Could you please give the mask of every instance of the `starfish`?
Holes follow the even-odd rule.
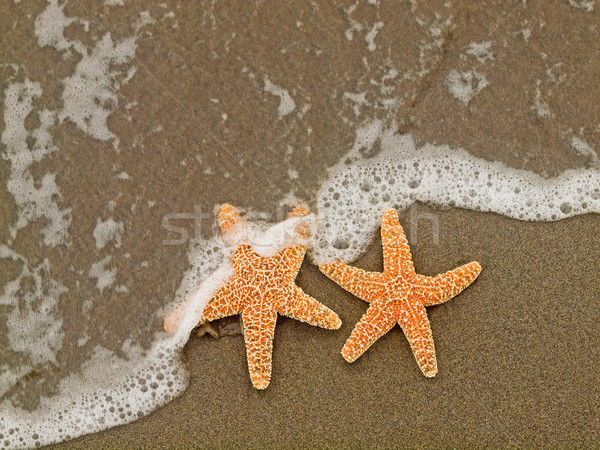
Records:
[[[426,377],[433,377],[438,372],[433,338],[425,307],[444,303],[458,294],[477,278],[482,269],[478,262],[472,262],[434,277],[429,277],[416,274],[407,240],[398,219],[395,209],[388,209],[383,213],[381,231],[384,261],[384,272],[369,272],[337,262],[318,266],[323,273],[342,287],[358,297],[370,303],[369,307],[350,335],[341,352],[343,357],[349,362],[353,362],[365,352],[377,339],[385,334],[398,322],[408,340],[418,365]]]
[[[316,326],[330,329],[338,329],[342,324],[337,314],[304,292],[294,282],[306,252],[306,247],[296,245],[284,248],[272,256],[262,257],[253,251],[250,245],[244,243],[237,246],[233,252],[231,262],[236,272],[228,282],[210,299],[201,316],[199,325],[228,316],[241,314],[243,333],[246,345],[248,365],[251,381],[256,389],[264,389],[270,384],[274,332],[278,313]],[[239,213],[232,205],[223,205],[219,213],[218,220],[221,230],[225,233],[234,229],[241,221]],[[307,214],[305,207],[299,207],[292,212],[291,217],[300,217]],[[301,222],[296,228],[296,233],[307,233]]]

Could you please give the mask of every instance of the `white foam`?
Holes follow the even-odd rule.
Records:
[[[117,106],[117,89],[135,75],[135,66],[117,67],[131,61],[135,53],[137,32],[153,21],[148,12],[142,12],[134,25],[136,35],[115,43],[108,32],[88,47],[81,42],[65,36],[65,28],[78,23],[88,32],[88,22],[76,17],[65,17],[64,2],[60,5],[57,0],[49,0],[45,8],[35,19],[35,32],[40,46],[53,47],[67,59],[75,52],[81,56],[73,73],[63,80],[63,109],[34,111],[35,101],[43,94],[40,84],[29,79],[7,85],[4,95],[4,130],[1,137],[4,148],[1,156],[11,164],[6,189],[13,196],[17,211],[17,221],[9,226],[9,240],[0,245],[0,256],[21,263],[21,272],[5,285],[0,300],[6,321],[6,350],[20,355],[24,361],[13,366],[1,365],[0,370],[0,395],[10,395],[10,391],[28,372],[55,364],[64,339],[63,323],[56,306],[67,289],[53,278],[48,258],[32,265],[11,247],[18,231],[33,221],[43,221],[43,243],[48,246],[67,244],[71,210],[59,208],[61,196],[53,174],[45,173],[34,179],[29,168],[57,149],[52,141],[50,129],[61,121],[71,121],[91,137],[103,140],[116,138],[107,127],[106,118]],[[20,448],[53,443],[137,419],[178,395],[185,387],[188,379],[175,353],[186,343],[181,337],[161,334],[156,340],[151,350],[146,353],[125,343],[122,350],[128,358],[122,359],[99,347],[82,372],[62,380],[57,393],[48,398],[42,397],[38,408],[31,412],[20,409],[9,397],[0,403],[0,447]],[[97,246],[103,247],[110,242],[120,246],[122,223],[110,220],[99,224],[94,232]],[[92,266],[88,274],[97,279],[97,286],[101,291],[114,283],[117,268],[106,268],[112,259],[108,256]],[[37,118],[39,124],[33,129],[25,124],[28,117]],[[83,302],[82,314],[87,315],[92,303],[90,298]],[[88,336],[77,340],[77,345],[85,345]],[[116,286],[116,292],[127,292],[126,286]],[[119,179],[127,179],[123,172]],[[38,237],[25,235],[25,239]]]
[[[89,54],[86,52],[81,60],[77,65],[75,74],[64,80],[63,100],[64,106],[59,116],[61,121],[70,120],[88,135],[100,140],[108,140],[116,137],[108,128],[106,121],[118,103],[118,99],[115,88],[118,72],[111,69],[111,65],[123,64],[129,62],[134,57],[136,48],[135,37],[131,37],[119,43],[114,43],[110,33],[106,33]]]
[[[97,278],[96,288],[102,292],[106,288],[111,286],[115,281],[117,270],[115,267],[108,269],[106,266],[111,262],[112,256],[109,255],[97,262],[92,265],[88,273],[91,278]]]
[[[150,12],[148,11],[141,11],[138,18],[134,24],[134,28],[137,32],[138,31],[147,25],[155,23],[155,21],[151,16]]]
[[[296,106],[295,102],[291,96],[288,91],[272,83],[266,75],[264,78],[264,90],[267,92],[280,98],[280,103],[278,107],[278,113],[280,118],[289,114],[295,110]]]
[[[480,43],[474,42],[467,47],[466,54],[473,56],[479,61],[477,62],[483,63],[489,59],[493,61],[494,57],[491,51],[491,47],[492,43],[491,41],[478,42]]]
[[[577,136],[573,136],[571,140],[571,144],[578,154],[588,157],[590,166],[597,167],[599,163],[598,155],[590,145],[586,142]]]
[[[569,0],[569,4],[574,7],[577,8],[581,9],[586,12],[594,12],[595,0]]]
[[[378,33],[383,26],[383,22],[376,22],[371,29],[365,36],[365,41],[367,42],[369,51],[374,51],[378,48],[374,41],[375,38]]]
[[[2,258],[11,259],[15,261],[22,260],[22,257],[16,252],[5,245],[4,244],[0,244],[0,258]]]
[[[29,167],[56,150],[48,130],[55,122],[55,112],[44,110],[38,113],[40,124],[38,128],[29,132],[25,127],[25,119],[33,111],[33,101],[43,93],[39,84],[26,79],[23,83],[11,83],[5,91],[4,116],[5,127],[1,139],[6,148],[2,155],[12,165],[7,185],[8,192],[12,195],[17,206],[18,216],[16,224],[10,226],[11,239],[14,239],[18,230],[23,228],[31,221],[43,219],[46,223],[43,232],[45,245],[53,247],[66,242],[70,220],[70,208],[60,209],[58,202],[61,197],[53,174],[45,173],[41,180],[35,180],[29,171]],[[34,144],[31,149],[28,144],[27,139],[32,139]]]
[[[366,99],[366,92],[356,93],[349,92],[345,92],[343,96],[344,99],[347,99],[355,103],[354,104],[353,109],[355,116],[359,116],[361,106],[365,106],[369,104]]]
[[[3,365],[0,369],[0,397],[1,397],[19,382],[21,378],[25,375],[31,370],[31,366],[20,366],[12,367],[7,365]]]
[[[318,191],[318,230],[313,241],[312,259],[319,264],[333,260],[351,261],[357,258],[371,242],[378,227],[382,212],[391,206],[401,210],[418,201],[442,207],[452,206],[480,211],[493,212],[517,219],[533,221],[553,221],[585,213],[600,212],[600,173],[592,168],[566,171],[556,178],[547,179],[528,171],[511,168],[499,162],[490,162],[473,156],[461,149],[453,149],[445,145],[438,146],[426,144],[417,149],[411,135],[393,135],[394,126],[386,129],[370,124],[359,131],[352,151],[344,161],[331,170],[329,178]],[[363,160],[358,149],[378,139],[381,143],[381,152],[374,157]],[[354,161],[347,165],[346,160]]]
[[[31,365],[39,365],[55,362],[55,356],[62,346],[64,334],[62,330],[62,319],[55,314],[59,296],[68,290],[49,275],[50,269],[50,262],[46,259],[31,269],[27,260],[13,252],[5,252],[2,256],[19,261],[22,265],[20,274],[14,279],[7,283],[0,298],[0,304],[8,309],[6,325],[8,341],[7,348],[12,351],[22,353],[28,360]]]
[[[38,39],[39,46],[50,46],[55,48],[56,50],[66,52],[65,57],[69,56],[68,50],[74,48],[78,53],[83,54],[87,51],[85,47],[81,42],[68,40],[64,35],[64,30],[72,23],[82,23],[87,31],[89,23],[78,18],[74,17],[66,17],[63,11],[66,3],[59,5],[57,0],[48,0],[48,4],[45,10],[36,17],[35,22],[35,34]]]
[[[62,95],[63,108],[58,115],[60,121],[69,120],[84,132],[95,139],[104,140],[114,139],[114,146],[118,149],[118,139],[108,128],[106,121],[118,104],[117,91],[122,84],[127,83],[136,72],[135,67],[129,67],[125,78],[119,82],[120,71],[112,69],[113,66],[129,63],[135,56],[137,34],[117,43],[113,42],[110,32],[105,33],[90,51],[83,43],[63,36],[65,28],[75,22],[82,23],[87,31],[88,22],[75,17],[66,17],[63,10],[65,5],[58,5],[57,0],[49,0],[46,9],[35,18],[35,32],[40,46],[50,46],[63,53],[63,57],[68,57],[73,49],[83,57],[78,63],[74,74],[63,80],[64,88]],[[154,22],[148,11],[142,11],[134,25],[136,33],[145,26]]]
[[[124,227],[123,222],[116,222],[112,217],[103,222],[99,217],[97,220],[97,224],[93,232],[93,235],[96,242],[96,248],[99,249],[103,248],[109,241],[114,241],[114,246],[118,249],[121,245],[122,239],[122,235],[124,231]]]
[[[136,420],[178,396],[187,387],[188,377],[173,349],[177,347],[175,338],[162,335],[147,353],[124,342],[122,350],[127,357],[120,358],[110,351],[97,346],[93,355],[83,367],[81,374],[72,375],[62,380],[55,397],[41,397],[38,409],[33,412],[26,411],[5,401],[1,403],[0,432],[3,436],[2,443],[5,448],[27,448],[67,440],[78,436]]]
[[[360,31],[363,29],[363,25],[358,22],[350,17],[356,8],[358,4],[354,4],[347,8],[345,11],[347,15],[347,19],[350,25],[350,27],[345,31],[345,35],[346,39],[350,41],[353,40],[355,30],[356,31]]]
[[[456,70],[452,70],[448,75],[446,81],[449,90],[452,95],[466,105],[470,102],[473,96],[489,85],[486,77],[482,74],[474,71],[460,72]]]

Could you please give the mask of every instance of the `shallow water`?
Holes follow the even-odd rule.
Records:
[[[226,201],[245,208],[253,219],[280,222],[290,204],[306,200],[316,213],[319,228],[309,256],[314,262],[333,257],[351,260],[364,253],[377,229],[378,215],[386,205],[406,209],[417,200],[441,207],[458,206],[529,220],[555,220],[598,210],[597,150],[600,144],[598,89],[595,77],[600,50],[597,38],[598,10],[591,1],[556,2],[550,9],[540,2],[514,2],[479,9],[466,2],[410,2],[398,7],[381,2],[316,5],[260,2],[234,7],[222,4],[111,2],[91,7],[77,1],[19,2],[3,3],[1,60],[3,120],[1,143],[0,252],[0,341],[1,440],[7,448],[59,441],[139,418],[183,392],[189,377],[178,356],[189,329],[172,338],[162,332],[162,318],[177,303],[187,298],[220,266],[222,250],[214,225],[214,207]]]

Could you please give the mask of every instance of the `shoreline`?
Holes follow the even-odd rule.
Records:
[[[433,246],[430,226],[419,227],[419,241],[411,247],[418,274],[433,275],[477,258],[484,268],[477,281],[447,304],[427,308],[438,355],[439,374],[431,380],[422,376],[399,326],[391,330],[353,364],[346,363],[338,353],[367,305],[322,276],[316,267],[305,261],[297,278],[298,285],[338,313],[344,323],[336,333],[279,317],[275,335],[272,383],[263,393],[254,389],[249,380],[242,337],[191,337],[183,352],[191,372],[190,386],[181,397],[134,423],[59,444],[53,448],[154,447],[191,447],[197,445],[213,447],[271,446],[430,445],[590,445],[599,440],[598,414],[592,413],[600,401],[600,388],[595,377],[600,365],[592,350],[599,346],[593,328],[600,318],[595,291],[598,270],[593,264],[600,259],[600,245],[594,238],[600,226],[600,216],[589,215],[548,223],[521,222],[493,214],[452,209],[441,211],[421,205],[422,210],[439,218],[441,243]],[[381,250],[379,238],[354,265],[370,270],[381,270]]]

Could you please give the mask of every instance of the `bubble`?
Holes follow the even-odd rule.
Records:
[[[322,198],[322,192],[332,189],[340,195],[328,200],[327,208],[323,208],[323,202],[318,200],[319,242],[308,254],[317,265],[337,260],[350,263],[366,250],[379,228],[381,215],[386,208],[393,207],[400,211],[407,209],[415,200],[439,207],[456,207],[485,212],[493,212],[517,219],[535,221],[551,221],[583,213],[600,211],[600,172],[592,167],[567,171],[555,178],[547,179],[532,172],[511,168],[501,163],[477,158],[462,149],[453,149],[448,146],[427,144],[418,149],[410,135],[395,135],[393,125],[390,130],[378,129],[381,151],[367,160],[354,159],[352,150],[347,158],[351,164],[339,164],[330,170],[328,179],[322,185],[317,198]],[[364,217],[359,226],[356,217]],[[557,214],[556,205],[560,205],[560,215]],[[353,236],[351,240],[340,237]],[[572,206],[575,198],[577,207]]]
[[[572,208],[568,203],[564,202],[560,205],[560,209],[563,214],[569,214],[572,210]]]
[[[350,245],[347,240],[339,238],[335,240],[334,239],[333,246],[334,248],[342,250],[345,249],[347,249]]]

